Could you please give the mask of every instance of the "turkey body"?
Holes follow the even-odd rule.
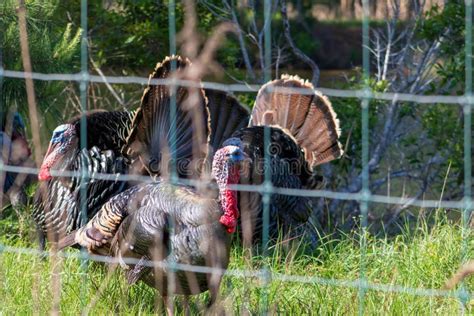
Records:
[[[219,220],[223,213],[217,199],[200,195],[191,187],[173,185],[164,181],[156,183],[135,186],[114,197],[104,205],[100,213],[81,232],[82,236],[78,235],[77,239],[90,240],[91,237],[101,240],[105,234],[109,240],[106,245],[100,245],[98,251],[103,253],[104,246],[107,254],[120,258],[135,258],[139,262],[132,264],[123,262],[128,281],[132,283],[140,279],[150,286],[158,289],[164,296],[168,295],[168,277],[170,273],[169,265],[173,263],[224,269],[228,266],[230,236]],[[173,294],[197,294],[219,285],[220,277],[211,273],[196,273],[179,269],[174,273],[175,281]],[[108,234],[100,233],[93,227],[107,227]],[[157,263],[156,267],[146,266],[150,261]]]
[[[191,295],[210,290],[212,303],[216,299],[222,276],[222,270],[227,268],[229,259],[230,235],[235,231],[239,214],[237,203],[237,192],[231,189],[229,185],[237,184],[240,177],[241,163],[244,159],[245,155],[239,147],[232,145],[227,145],[218,150],[213,157],[212,175],[219,189],[219,197],[197,192],[194,188],[183,185],[169,183],[162,180],[156,183],[137,185],[117,195],[108,201],[88,223],[77,231],[61,240],[59,244],[60,249],[77,243],[88,248],[89,252],[108,255],[118,258],[126,272],[128,281],[132,283],[141,280],[160,291],[162,295],[175,294]],[[173,274],[169,265],[173,263],[187,265],[212,268],[210,272],[195,272],[179,269]],[[125,262],[124,258],[136,258],[137,262],[129,263]],[[149,267],[151,261],[157,264]]]
[[[238,144],[249,158],[243,168],[240,184],[262,185],[265,180],[265,170],[269,169],[269,180],[275,188],[310,189],[319,184],[320,178],[313,173],[304,157],[304,153],[291,136],[279,128],[274,127],[254,126],[241,129],[233,134],[224,144]],[[293,229],[298,228],[306,223],[312,211],[311,198],[273,193],[270,197],[269,204],[269,237],[274,239],[287,234]],[[263,214],[264,206],[262,193],[257,192],[239,191],[239,208],[241,212],[241,229],[242,239],[247,246],[260,242],[263,229]],[[265,147],[265,128],[269,136],[268,143]]]
[[[126,183],[122,181],[111,180],[83,179],[77,177],[69,178],[56,178],[46,183],[41,183],[35,195],[35,207],[33,211],[33,218],[44,235],[51,234],[49,239],[56,240],[60,237],[80,227],[95,214],[98,210],[109,198],[122,191],[128,187]],[[126,172],[127,166],[122,157],[116,157],[112,151],[100,151],[96,146],[88,150],[86,149],[79,151],[76,155],[72,157],[73,161],[65,171],[74,172],[81,172],[82,166],[86,166],[89,176],[95,173],[108,174],[112,175]],[[81,191],[84,187],[86,196],[85,201],[86,218],[81,215]]]

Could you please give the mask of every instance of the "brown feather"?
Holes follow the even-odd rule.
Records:
[[[135,115],[132,125],[132,130],[128,139],[126,153],[133,161],[140,160],[149,174],[156,176],[166,176],[169,171],[168,161],[175,157],[178,175],[184,177],[195,177],[200,171],[201,165],[207,155],[207,146],[209,134],[209,114],[205,104],[205,98],[203,90],[199,88],[178,86],[173,91],[167,84],[149,85],[143,95],[140,108]],[[177,56],[172,56],[157,64],[154,72],[150,75],[150,79],[186,79],[186,70],[192,65],[188,60]],[[170,114],[172,92],[176,98],[176,117],[172,125]],[[173,62],[176,66],[176,70],[172,71]]]
[[[312,85],[295,76],[283,75],[281,79],[270,82],[264,85],[258,93],[251,119],[251,125],[255,126],[262,125],[272,125],[280,127],[292,136],[305,152],[305,157],[311,167],[339,158],[343,153],[341,145],[338,140],[340,134],[338,121],[329,100],[319,92],[314,90]]]

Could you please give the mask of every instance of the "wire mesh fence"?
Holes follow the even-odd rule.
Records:
[[[270,200],[274,194],[293,196],[334,199],[356,201],[360,204],[360,253],[359,278],[355,280],[344,280],[325,278],[314,275],[292,275],[273,272],[265,265],[258,270],[222,269],[177,263],[172,261],[165,263],[151,260],[144,263],[132,258],[119,258],[89,254],[84,250],[79,253],[47,251],[1,245],[0,252],[24,254],[37,256],[68,257],[82,259],[85,268],[87,262],[95,261],[113,264],[141,264],[151,267],[166,267],[171,275],[178,271],[222,274],[238,278],[260,278],[263,294],[261,308],[262,312],[268,312],[268,284],[273,281],[292,282],[306,284],[316,284],[357,289],[359,314],[365,314],[365,299],[368,291],[375,291],[432,297],[454,297],[464,303],[473,295],[462,286],[458,291],[452,291],[430,288],[413,288],[391,284],[370,283],[366,277],[367,265],[367,235],[369,210],[374,203],[417,206],[423,208],[443,208],[456,209],[462,212],[463,237],[462,262],[467,260],[469,245],[467,240],[470,233],[469,220],[473,208],[472,193],[472,109],[474,102],[472,91],[472,0],[466,0],[465,35],[465,63],[466,71],[464,95],[460,96],[434,95],[420,95],[405,93],[382,93],[373,91],[368,84],[358,90],[343,90],[324,88],[318,88],[322,93],[335,98],[355,98],[360,100],[361,139],[362,187],[360,191],[355,193],[320,190],[291,189],[274,186],[271,180],[270,167],[265,169],[264,180],[260,185],[233,184],[228,187],[235,191],[257,192],[263,195],[263,228],[261,241],[264,257],[268,248],[269,234]],[[398,197],[374,194],[370,190],[369,164],[371,160],[369,138],[369,109],[372,100],[403,101],[429,105],[434,107],[439,103],[462,107],[463,113],[464,190],[462,199],[456,201],[435,199],[421,199],[414,197]],[[0,61],[0,83],[5,77],[32,82],[27,85],[30,109],[34,108],[33,81],[70,81],[79,84],[81,110],[84,114],[88,109],[88,87],[89,83],[112,84],[168,85],[172,90],[180,87],[213,89],[225,92],[258,92],[262,86],[258,84],[224,84],[216,82],[198,82],[194,80],[174,79],[153,79],[131,76],[108,76],[91,74],[88,65],[88,22],[87,0],[81,0],[81,73],[67,74],[35,73],[25,67],[25,72],[4,69]],[[81,179],[81,184],[91,180],[132,181],[136,183],[155,183],[151,177],[133,174],[108,174],[81,172],[56,171],[51,170],[52,177],[75,177]],[[264,49],[265,81],[269,81],[271,77],[272,52],[270,7],[274,4],[269,0],[264,0]],[[363,0],[362,38],[363,74],[367,79],[370,75],[369,50],[370,44],[369,28],[370,22],[369,5],[368,0]],[[170,55],[177,54],[176,7],[174,0],[169,0],[168,5]],[[0,160],[0,171],[38,175],[39,169],[9,165]],[[82,225],[87,224],[87,189],[84,184],[81,188],[81,209]],[[87,148],[87,126],[86,115],[81,116],[80,148]],[[170,114],[171,129],[176,128],[176,97],[172,93]],[[200,183],[199,180],[179,179],[179,183],[197,187]],[[291,88],[287,93],[302,94],[311,93],[306,89]],[[175,165],[171,170],[171,183],[178,183]],[[270,133],[266,132],[264,136],[265,149],[270,142]],[[41,141],[33,139],[35,147],[41,148]],[[41,157],[37,157],[37,166],[41,164]],[[169,282],[168,286],[173,287],[175,282]],[[35,109],[29,118],[34,118]],[[461,314],[465,304],[461,304]]]

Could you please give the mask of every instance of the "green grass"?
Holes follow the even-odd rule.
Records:
[[[82,267],[79,259],[71,258],[51,260],[32,255],[1,252],[0,257],[0,314],[47,314],[54,308],[56,301],[62,314],[76,314],[85,309],[94,314],[147,314],[160,312],[159,298],[154,290],[143,284],[127,285],[121,272],[116,270],[109,277],[107,268],[97,262]],[[366,275],[370,284],[384,284],[415,288],[428,288],[439,289],[460,265],[462,254],[462,233],[458,224],[449,222],[441,215],[429,228],[426,220],[420,220],[415,229],[402,229],[404,233],[388,238],[367,236]],[[359,309],[358,288],[309,283],[284,282],[273,278],[266,289],[260,278],[241,278],[226,276],[222,283],[219,307],[236,314],[248,313],[257,315],[268,299],[268,311],[284,314],[357,314]],[[338,238],[325,237],[318,248],[311,254],[303,254],[280,247],[272,250],[270,256],[265,258],[255,255],[251,258],[239,246],[233,249],[229,269],[257,270],[267,265],[273,273],[352,281],[358,279],[361,258],[358,233],[351,233]],[[447,315],[460,313],[459,299],[452,297],[427,297],[404,293],[396,293],[367,290],[365,297],[365,314],[372,314],[421,315],[436,314]],[[1,240],[6,245],[18,247],[35,247],[32,241],[31,223],[27,215],[21,214],[19,221],[16,214],[6,212],[0,223]],[[209,297],[206,293],[191,299],[192,312],[202,311]],[[466,246],[467,257],[473,257],[473,238],[469,235]],[[474,312],[472,299],[466,303],[467,314]],[[175,302],[178,314],[183,313],[179,297]],[[466,289],[472,292],[474,283],[467,279]],[[54,286],[53,272],[60,286]],[[78,253],[75,249],[68,253]]]

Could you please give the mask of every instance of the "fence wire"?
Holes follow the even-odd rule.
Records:
[[[466,202],[464,198],[458,201],[419,199],[412,197],[401,197],[372,194],[368,195],[362,191],[354,193],[323,190],[293,189],[276,187],[272,183],[259,185],[233,184],[229,185],[229,188],[239,191],[265,193],[272,193],[284,195],[306,197],[335,199],[357,201],[367,200],[369,202],[384,204],[390,204],[404,206],[408,205],[423,208],[443,208],[462,211],[466,209],[466,204],[471,211],[474,207],[473,203]],[[127,181],[145,183],[154,183],[153,179],[147,176],[123,174],[88,173],[88,179],[118,181]],[[0,165],[5,172],[21,173],[35,175],[39,175],[39,168],[19,167],[0,163]],[[51,176],[57,177],[82,178],[81,172],[51,170]],[[179,178],[179,183],[186,185],[195,186],[199,185],[202,181],[189,179]],[[209,187],[218,188],[214,185],[209,183]]]
[[[359,90],[344,90],[324,88],[317,89],[330,97],[356,98],[361,100],[362,146],[362,190],[356,193],[338,192],[323,190],[299,190],[274,187],[271,181],[270,167],[265,168],[265,181],[260,185],[231,185],[230,188],[239,191],[260,192],[263,196],[263,222],[262,243],[265,250],[268,246],[268,230],[270,199],[272,194],[312,197],[359,201],[361,206],[360,278],[355,280],[328,279],[314,276],[273,273],[265,266],[258,270],[227,269],[223,270],[201,266],[186,265],[173,262],[168,263],[148,261],[144,264],[151,267],[167,267],[173,272],[177,270],[206,273],[216,272],[221,274],[239,278],[260,278],[264,292],[261,309],[264,312],[268,311],[268,287],[271,281],[290,282],[352,288],[358,289],[359,314],[364,315],[365,295],[367,291],[375,291],[432,297],[454,297],[463,302],[474,294],[462,287],[456,292],[444,290],[406,287],[393,284],[380,284],[370,283],[366,277],[366,266],[368,213],[371,203],[378,203],[436,208],[456,209],[462,212],[463,228],[462,262],[466,260],[468,246],[467,237],[470,231],[468,223],[473,207],[471,187],[472,183],[472,133],[471,128],[474,97],[472,93],[472,0],[466,0],[466,28],[465,37],[466,55],[465,60],[466,70],[465,94],[461,96],[429,95],[419,95],[400,93],[375,93],[367,86]],[[372,194],[369,185],[369,105],[371,100],[402,101],[435,106],[439,103],[462,106],[464,115],[464,198],[458,201],[427,200],[405,197],[396,197]],[[89,83],[157,85],[169,85],[175,89],[179,86],[188,87],[200,87],[229,92],[257,92],[262,85],[250,84],[225,84],[214,82],[201,82],[173,79],[160,80],[134,76],[103,76],[91,75],[88,68],[87,23],[88,17],[87,0],[81,0],[81,72],[74,74],[52,74],[4,70],[0,53],[0,85],[4,78],[10,78],[49,81],[71,81],[79,83],[81,107],[83,113],[87,112],[87,88]],[[150,177],[124,174],[88,174],[84,167],[82,172],[64,172],[50,171],[53,177],[74,177],[81,178],[81,183],[85,184],[87,179],[126,181],[153,182]],[[271,80],[271,0],[264,0],[264,7],[264,53],[265,77],[266,81]],[[362,32],[363,45],[362,50],[364,79],[370,76],[369,50],[369,0],[362,0],[363,9]],[[119,259],[103,256],[91,255],[82,250],[80,253],[67,252],[55,253],[54,256],[80,259],[84,266],[89,260],[119,265]],[[174,0],[169,0],[168,5],[170,55],[176,54],[176,5]],[[37,256],[53,256],[51,252],[25,248],[13,247],[0,244],[0,252],[4,252]],[[38,169],[8,165],[0,159],[0,172],[11,172],[38,175]],[[83,224],[87,222],[86,201],[87,197],[86,186],[81,187],[81,213]],[[85,114],[81,119],[81,148],[87,148],[87,134]],[[176,168],[172,168],[171,180],[177,182],[190,185],[197,185],[197,180],[177,179]],[[176,122],[176,96],[172,94],[170,117],[172,122]],[[309,93],[307,89],[293,88],[285,92],[301,94]],[[131,258],[121,258],[126,264],[137,264],[139,260]],[[265,130],[264,140],[268,145],[270,138],[269,129]],[[80,291],[86,292],[83,283]],[[84,278],[88,278],[85,267]],[[168,282],[169,286],[174,286],[174,282]]]
[[[252,92],[256,93],[261,88],[261,84],[226,84],[215,82],[202,81],[198,83],[192,80],[174,79],[154,79],[150,80],[146,77],[130,76],[103,76],[78,73],[74,74],[49,74],[33,72],[25,72],[0,69],[0,77],[22,79],[30,77],[35,80],[48,81],[74,81],[78,82],[83,81],[85,77],[89,82],[97,83],[120,84],[161,85],[169,85],[174,84],[185,87],[199,87],[227,92]],[[430,104],[434,106],[439,103],[450,105],[455,105],[474,104],[474,96],[470,95],[453,96],[441,95],[420,95],[404,93],[382,92],[371,91],[369,88],[363,89],[350,90],[319,87],[316,89],[329,97],[350,98],[380,100],[396,102],[398,101],[411,102],[421,104]],[[278,88],[281,92],[297,94],[310,94],[307,89],[295,88],[288,89],[282,88]],[[270,86],[269,91],[272,91]]]

